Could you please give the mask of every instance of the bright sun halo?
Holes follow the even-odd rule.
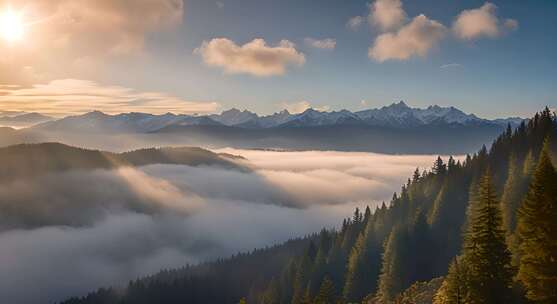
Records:
[[[22,18],[22,14],[13,10],[9,8],[0,13],[0,37],[8,42],[16,42],[22,40],[24,35],[25,27]]]

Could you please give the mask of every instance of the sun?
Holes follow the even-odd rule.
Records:
[[[10,43],[20,41],[23,39],[24,34],[25,30],[25,26],[23,22],[22,13],[17,12],[10,8],[8,8],[1,12],[0,13],[0,38],[1,38]]]

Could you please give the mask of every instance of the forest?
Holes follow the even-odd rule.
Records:
[[[339,229],[324,229],[319,233],[291,240],[283,244],[236,255],[226,259],[170,270],[164,270],[157,274],[131,281],[127,285],[99,289],[84,297],[68,299],[60,304],[225,303],[303,304],[363,303],[374,304],[431,303],[440,304],[485,303],[557,303],[557,173],[555,167],[557,140],[557,120],[555,114],[547,108],[515,129],[510,126],[497,138],[489,149],[485,147],[462,161],[451,158],[445,163],[439,156],[430,170],[416,170],[393,199],[374,209],[355,210],[353,217],[345,219]]]

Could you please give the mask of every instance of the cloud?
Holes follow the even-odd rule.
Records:
[[[356,16],[349,19],[346,25],[347,27],[353,30],[358,30],[364,22],[364,18],[361,16]]]
[[[440,66],[441,69],[446,69],[459,68],[463,67],[463,65],[458,63],[448,63],[450,64],[445,64]]]
[[[311,108],[312,108],[318,111],[326,111],[330,110],[330,106],[313,107],[309,101],[303,100],[303,101],[292,103],[284,102],[280,104],[281,108],[288,110],[290,113],[294,114],[298,114],[303,112]]]
[[[379,62],[383,62],[389,60],[406,60],[414,56],[425,56],[444,36],[446,32],[446,27],[436,21],[429,19],[424,15],[419,15],[398,31],[394,33],[385,33],[377,37],[368,54],[370,58]]]
[[[217,8],[222,9],[226,6],[225,5],[223,2],[219,1],[216,2]]]
[[[514,19],[506,19],[503,24],[503,26],[507,29],[511,31],[518,29],[519,25],[518,21]]]
[[[152,32],[173,27],[182,22],[184,5],[182,0],[140,0],[128,1],[94,0],[75,1],[71,0],[55,0],[33,1],[19,1],[20,7],[24,9],[25,18],[28,22],[36,24],[30,26],[29,35],[33,37],[34,41],[40,40],[43,47],[67,49],[68,48],[77,49],[80,56],[89,53],[98,53],[125,54],[142,50],[146,35]]]
[[[306,44],[312,47],[320,49],[327,49],[331,50],[336,48],[337,43],[335,39],[328,38],[326,39],[318,40],[320,39],[309,38],[305,38],[304,41]]]
[[[46,84],[37,84],[30,87],[6,87],[0,88],[0,107],[15,111],[34,112],[55,115],[81,114],[93,110],[99,110],[111,114],[126,112],[145,112],[163,114],[168,112],[185,113],[206,113],[216,111],[219,105],[215,102],[202,102],[186,101],[177,97],[158,92],[138,92],[132,89],[120,86],[104,86],[92,81],[73,79],[53,80]]]
[[[405,12],[402,7],[402,4],[400,0],[377,0],[370,5],[370,13],[368,17],[369,23],[378,27],[382,32],[399,29],[407,18],[407,16]]]
[[[498,37],[506,30],[511,31],[518,28],[518,21],[511,19],[507,19],[502,22],[496,14],[497,6],[487,1],[484,5],[479,8],[462,11],[457,17],[453,25],[453,31],[456,36],[457,37],[464,40],[471,40],[483,37],[494,38]]]
[[[223,68],[226,73],[235,74],[250,74],[256,76],[273,76],[285,74],[288,66],[302,66],[305,62],[305,56],[296,49],[294,44],[287,40],[282,40],[277,46],[268,46],[265,40],[261,39],[256,39],[241,46],[230,40],[225,38],[217,38],[203,42],[202,46],[194,51],[202,56],[205,63],[210,66]]]
[[[115,59],[145,57],[144,46],[150,34],[173,29],[183,22],[184,0],[78,0],[19,0],[10,2],[14,10],[22,12],[22,18],[26,28],[24,38],[14,47],[0,42],[0,70],[0,82],[27,84],[34,83],[37,76],[48,79],[64,78],[70,75],[93,75],[102,71]],[[35,70],[31,74],[23,67],[31,67]]]
[[[0,198],[3,203],[0,204],[0,231],[13,228],[32,228],[46,226],[86,226],[94,224],[108,215],[131,211],[135,213],[152,215],[165,213],[180,214],[185,215],[202,205],[200,198],[191,193],[182,191],[166,180],[152,177],[136,169],[130,168],[111,171],[101,170],[86,172],[74,172],[53,174],[30,179],[18,180],[10,183],[0,184]]]
[[[5,302],[30,304],[59,301],[70,296],[78,296],[102,286],[122,284],[131,279],[152,273],[164,268],[172,268],[213,259],[268,245],[337,225],[343,217],[350,216],[355,206],[376,205],[390,198],[416,167],[429,167],[434,158],[430,156],[409,156],[338,152],[280,152],[224,149],[217,151],[244,155],[254,167],[254,172],[241,172],[212,167],[199,167],[156,165],[132,169],[110,171],[70,172],[23,181],[18,187],[13,184],[0,185],[0,206],[4,206],[2,223],[15,222],[26,223],[18,228],[0,231],[0,292]],[[53,272],[65,280],[51,280]]]

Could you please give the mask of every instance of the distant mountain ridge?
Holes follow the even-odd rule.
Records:
[[[54,118],[38,113],[33,112],[31,113],[20,112],[16,113],[8,113],[0,114],[0,125],[4,125],[18,127],[28,127],[33,125],[42,123],[54,120]]]
[[[184,126],[224,126],[248,129],[264,129],[286,127],[310,127],[344,125],[354,125],[399,128],[411,128],[421,126],[449,124],[468,125],[488,125],[505,126],[509,124],[515,126],[522,122],[522,118],[510,118],[491,120],[480,118],[473,114],[467,114],[457,108],[449,107],[431,106],[425,109],[411,108],[402,101],[385,107],[354,112],[346,110],[327,112],[322,112],[311,108],[299,114],[292,114],[286,110],[267,116],[261,116],[247,110],[241,111],[234,108],[221,113],[203,116],[181,115],[169,113],[161,115],[142,113],[126,113],[115,115],[110,115],[97,111],[90,112],[82,115],[65,117],[59,120],[47,122],[33,127],[38,129],[54,131],[72,131],[142,133],[155,132],[164,128]]]
[[[243,157],[227,154],[217,153],[197,147],[180,147],[148,148],[119,153],[79,148],[59,143],[42,143],[40,144],[21,144],[0,148],[0,182],[21,178],[35,177],[42,174],[75,170],[113,169],[121,167],[137,167],[158,164],[164,164],[198,166],[215,166],[248,172],[248,168],[236,162]]]

